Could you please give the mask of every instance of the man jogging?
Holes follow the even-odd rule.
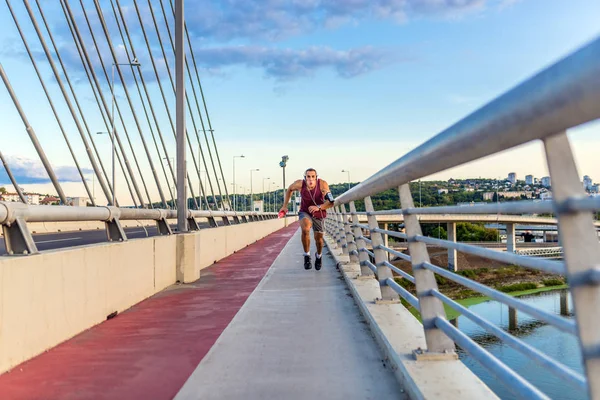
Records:
[[[304,266],[306,270],[312,269],[312,265],[310,251],[310,230],[312,226],[317,249],[315,263],[315,269],[320,271],[322,264],[322,251],[324,243],[323,235],[324,223],[323,219],[326,217],[326,209],[333,207],[334,200],[328,185],[324,180],[318,179],[316,169],[310,168],[305,171],[304,179],[296,181],[287,189],[283,205],[280,211],[287,212],[287,206],[294,191],[301,191],[301,204],[299,216],[302,232],[302,241],[304,252]]]

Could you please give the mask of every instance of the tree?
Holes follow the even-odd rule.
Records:
[[[0,187],[0,194],[4,194],[8,192],[7,191],[5,187]]]

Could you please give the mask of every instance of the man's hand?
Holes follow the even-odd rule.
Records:
[[[309,211],[312,215],[313,214],[317,212],[321,210],[320,209],[318,206],[314,206],[314,205],[309,207]]]
[[[283,210],[284,213],[286,213],[288,212],[288,208],[284,206],[279,210],[280,214]]]

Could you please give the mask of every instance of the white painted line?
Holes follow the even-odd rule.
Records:
[[[37,244],[48,243],[66,241],[70,241],[83,239],[80,237],[76,237],[74,238],[70,238],[60,239],[41,241],[36,241],[35,243]]]

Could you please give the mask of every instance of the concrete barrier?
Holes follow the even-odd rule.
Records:
[[[113,312],[121,312],[178,281],[185,282],[196,280],[200,275],[200,270],[283,227],[285,221],[276,219],[258,222],[207,229],[192,233],[131,240],[119,243],[104,243],[43,252],[28,256],[0,257],[0,374],[87,329],[103,321]]]

